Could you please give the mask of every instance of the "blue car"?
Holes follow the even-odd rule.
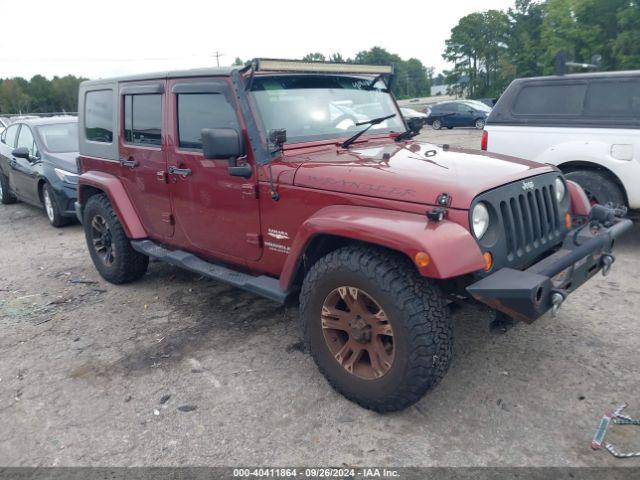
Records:
[[[426,108],[425,112],[428,116],[427,123],[431,125],[433,129],[438,130],[444,127],[451,129],[455,127],[474,127],[478,129],[483,129],[491,108],[479,101],[467,100],[460,100],[458,101],[453,101],[437,103]]]
[[[0,135],[0,203],[11,204],[19,200],[44,209],[51,224],[57,228],[72,222],[75,217],[75,206],[78,175],[76,161],[78,154],[78,141],[77,118],[68,116],[41,118],[23,120],[10,124]]]

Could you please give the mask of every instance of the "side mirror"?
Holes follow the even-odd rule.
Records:
[[[12,153],[13,156],[18,158],[22,158],[31,161],[31,156],[29,151],[27,147],[18,147],[13,150]]]
[[[421,130],[423,126],[423,121],[419,118],[410,118],[406,120],[409,130],[413,133],[417,135]]]
[[[246,164],[238,166],[237,162],[238,158],[244,155],[244,146],[240,134],[234,129],[220,128],[214,129],[202,129],[201,135],[204,159],[228,159],[229,165],[229,174],[232,176],[239,176],[249,178],[252,173],[252,169],[250,165]]]

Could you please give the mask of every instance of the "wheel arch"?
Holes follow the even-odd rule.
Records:
[[[429,223],[423,215],[364,207],[339,205],[324,208],[305,221],[293,241],[290,253],[284,265],[280,278],[281,287],[286,290],[301,283],[306,273],[317,260],[332,251],[347,245],[357,244],[380,247],[400,254],[407,258],[420,275],[436,279],[447,279],[482,269],[485,264],[479,247],[469,232],[461,226],[453,222],[445,220],[437,223]],[[415,264],[414,258],[417,252],[425,252],[430,256],[428,265],[420,267]],[[451,255],[452,251],[458,253]]]
[[[623,194],[626,204],[629,205],[629,198],[625,186],[618,176],[610,169],[600,164],[582,160],[571,160],[558,164],[557,166],[561,171],[564,174],[576,171],[585,170],[595,171],[604,174],[618,186]]]
[[[113,175],[101,172],[86,172],[79,177],[78,192],[78,201],[83,209],[86,203],[92,196],[100,194],[106,195],[112,206],[128,238],[133,239],[142,239],[148,236],[120,180]]]

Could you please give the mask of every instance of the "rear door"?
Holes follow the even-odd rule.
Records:
[[[38,153],[33,132],[28,125],[22,124],[19,131],[16,144],[16,148],[24,147],[28,149],[32,160],[28,160],[23,158],[12,157],[9,163],[10,167],[10,183],[16,194],[22,199],[33,204],[40,204],[40,199],[38,194],[37,181],[36,160]]]
[[[248,179],[230,176],[228,172],[228,159],[205,159],[202,152],[201,131],[205,128],[233,128],[243,134],[243,128],[239,118],[231,87],[225,78],[176,79],[169,82],[170,94],[169,113],[172,124],[171,135],[173,141],[169,155],[169,169],[178,168],[177,172],[169,175],[172,205],[177,227],[175,240],[182,243],[184,248],[214,257],[233,257],[239,261],[259,259],[261,255],[260,223],[257,193],[257,177],[255,173]]]
[[[12,124],[4,130],[0,136],[0,170],[6,178],[10,178],[10,163],[13,158],[12,152],[15,147],[19,130],[19,124]]]
[[[121,86],[119,99],[121,126],[119,138],[119,151],[121,173],[120,177],[142,223],[150,237],[162,240],[168,239],[173,235],[174,227],[167,181],[167,153],[163,123],[163,113],[165,109],[165,80],[148,82],[128,83]]]

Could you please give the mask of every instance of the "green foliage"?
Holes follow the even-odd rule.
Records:
[[[476,12],[461,18],[458,24],[452,29],[450,38],[445,42],[446,48],[442,57],[454,64],[453,70],[448,73],[449,83],[453,84],[452,92],[461,95],[465,93],[472,97],[493,96],[501,92],[504,87],[505,80],[501,74],[503,62],[503,57],[507,49],[506,42],[509,30],[509,19],[506,13],[496,10],[489,10],[484,12]]]
[[[357,63],[377,65],[395,65],[395,79],[392,89],[395,95],[399,98],[408,98],[426,96],[430,95],[431,78],[433,75],[433,68],[426,68],[419,59],[411,58],[404,61],[399,55],[390,53],[385,48],[375,46],[371,49],[358,52],[353,59],[344,57],[339,53],[333,53],[327,58],[321,53],[312,53],[308,54],[303,57],[303,61],[327,61],[345,63]]]
[[[584,64],[590,64],[594,55],[602,56],[601,70],[640,69],[640,0],[516,0],[514,7],[502,12],[493,10],[473,13],[462,18],[452,30],[442,57],[454,64],[453,69],[446,73],[446,81],[452,92],[477,97],[499,95],[513,78],[552,74],[554,70],[554,58],[562,50],[569,61]],[[577,69],[567,71],[582,71]]]
[[[75,112],[77,108],[79,83],[85,79],[69,75],[62,77],[54,77],[51,81],[40,75],[36,75],[28,81],[20,77],[8,79],[0,79],[0,113],[6,114],[25,113],[68,112]]]

